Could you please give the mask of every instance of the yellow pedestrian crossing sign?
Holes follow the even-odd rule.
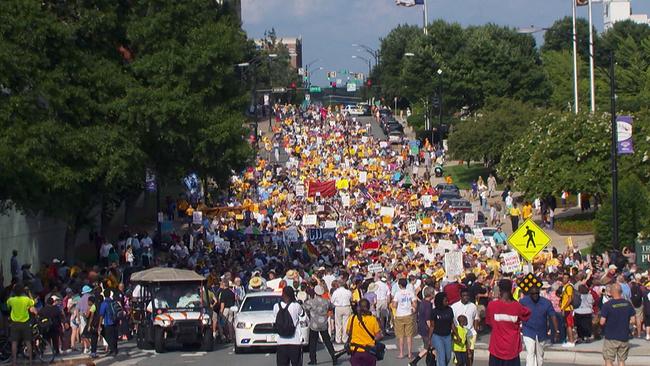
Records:
[[[512,233],[508,239],[508,243],[528,262],[532,262],[533,258],[538,254],[551,242],[551,238],[531,219],[528,219],[522,224]]]

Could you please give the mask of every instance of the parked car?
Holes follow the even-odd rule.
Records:
[[[462,199],[460,192],[456,191],[439,191],[438,197],[438,201],[441,202],[452,200],[455,200]]]
[[[281,301],[281,293],[277,292],[252,292],[247,294],[242,302],[234,319],[235,333],[235,353],[239,353],[257,347],[273,347],[277,346],[277,339],[278,335],[274,329],[275,318],[273,312],[273,306]],[[307,347],[309,338],[308,318],[305,312],[300,315],[299,326],[302,337],[302,345]]]
[[[440,183],[436,185],[435,189],[440,192],[450,191],[453,192],[460,192],[460,189],[454,184],[442,183]]]
[[[448,208],[450,212],[455,213],[461,212],[470,213],[472,212],[472,207],[471,203],[467,200],[463,199],[449,199],[448,201],[447,199],[445,204]]]
[[[355,105],[348,105],[344,107],[343,112],[353,116],[361,116],[364,114],[364,110],[361,108]]]
[[[403,131],[398,130],[388,131],[388,140],[390,144],[399,144],[403,143],[404,135]]]

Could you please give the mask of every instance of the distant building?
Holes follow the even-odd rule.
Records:
[[[605,31],[610,30],[616,22],[628,20],[641,24],[646,24],[650,25],[650,22],[647,14],[632,14],[631,0],[604,0],[603,4],[604,26]]]
[[[301,36],[297,38],[278,38],[278,42],[284,45],[288,50],[290,57],[290,63],[293,68],[298,69],[303,67],[302,54],[302,41]],[[255,44],[259,47],[263,47],[263,40],[255,40]]]

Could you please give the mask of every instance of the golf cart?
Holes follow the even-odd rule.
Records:
[[[212,310],[210,306],[206,279],[193,271],[158,267],[134,273],[131,277],[131,283],[135,284],[133,291],[133,316],[137,329],[136,338],[138,347],[142,349],[154,348],[157,353],[165,352],[167,345],[173,342],[184,346],[191,345],[200,345],[203,351],[212,351],[214,343],[212,331]]]

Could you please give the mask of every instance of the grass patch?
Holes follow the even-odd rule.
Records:
[[[461,189],[471,189],[472,182],[477,180],[479,176],[483,176],[483,181],[487,186],[487,179],[493,171],[489,168],[486,167],[481,164],[472,164],[468,167],[466,163],[462,165],[444,166],[444,176],[451,175],[454,184],[455,184]],[[500,184],[498,184],[497,189],[502,189]]]
[[[562,235],[581,234],[594,234],[594,226],[595,212],[586,212],[567,217],[557,218],[554,224],[554,229],[557,233]]]

